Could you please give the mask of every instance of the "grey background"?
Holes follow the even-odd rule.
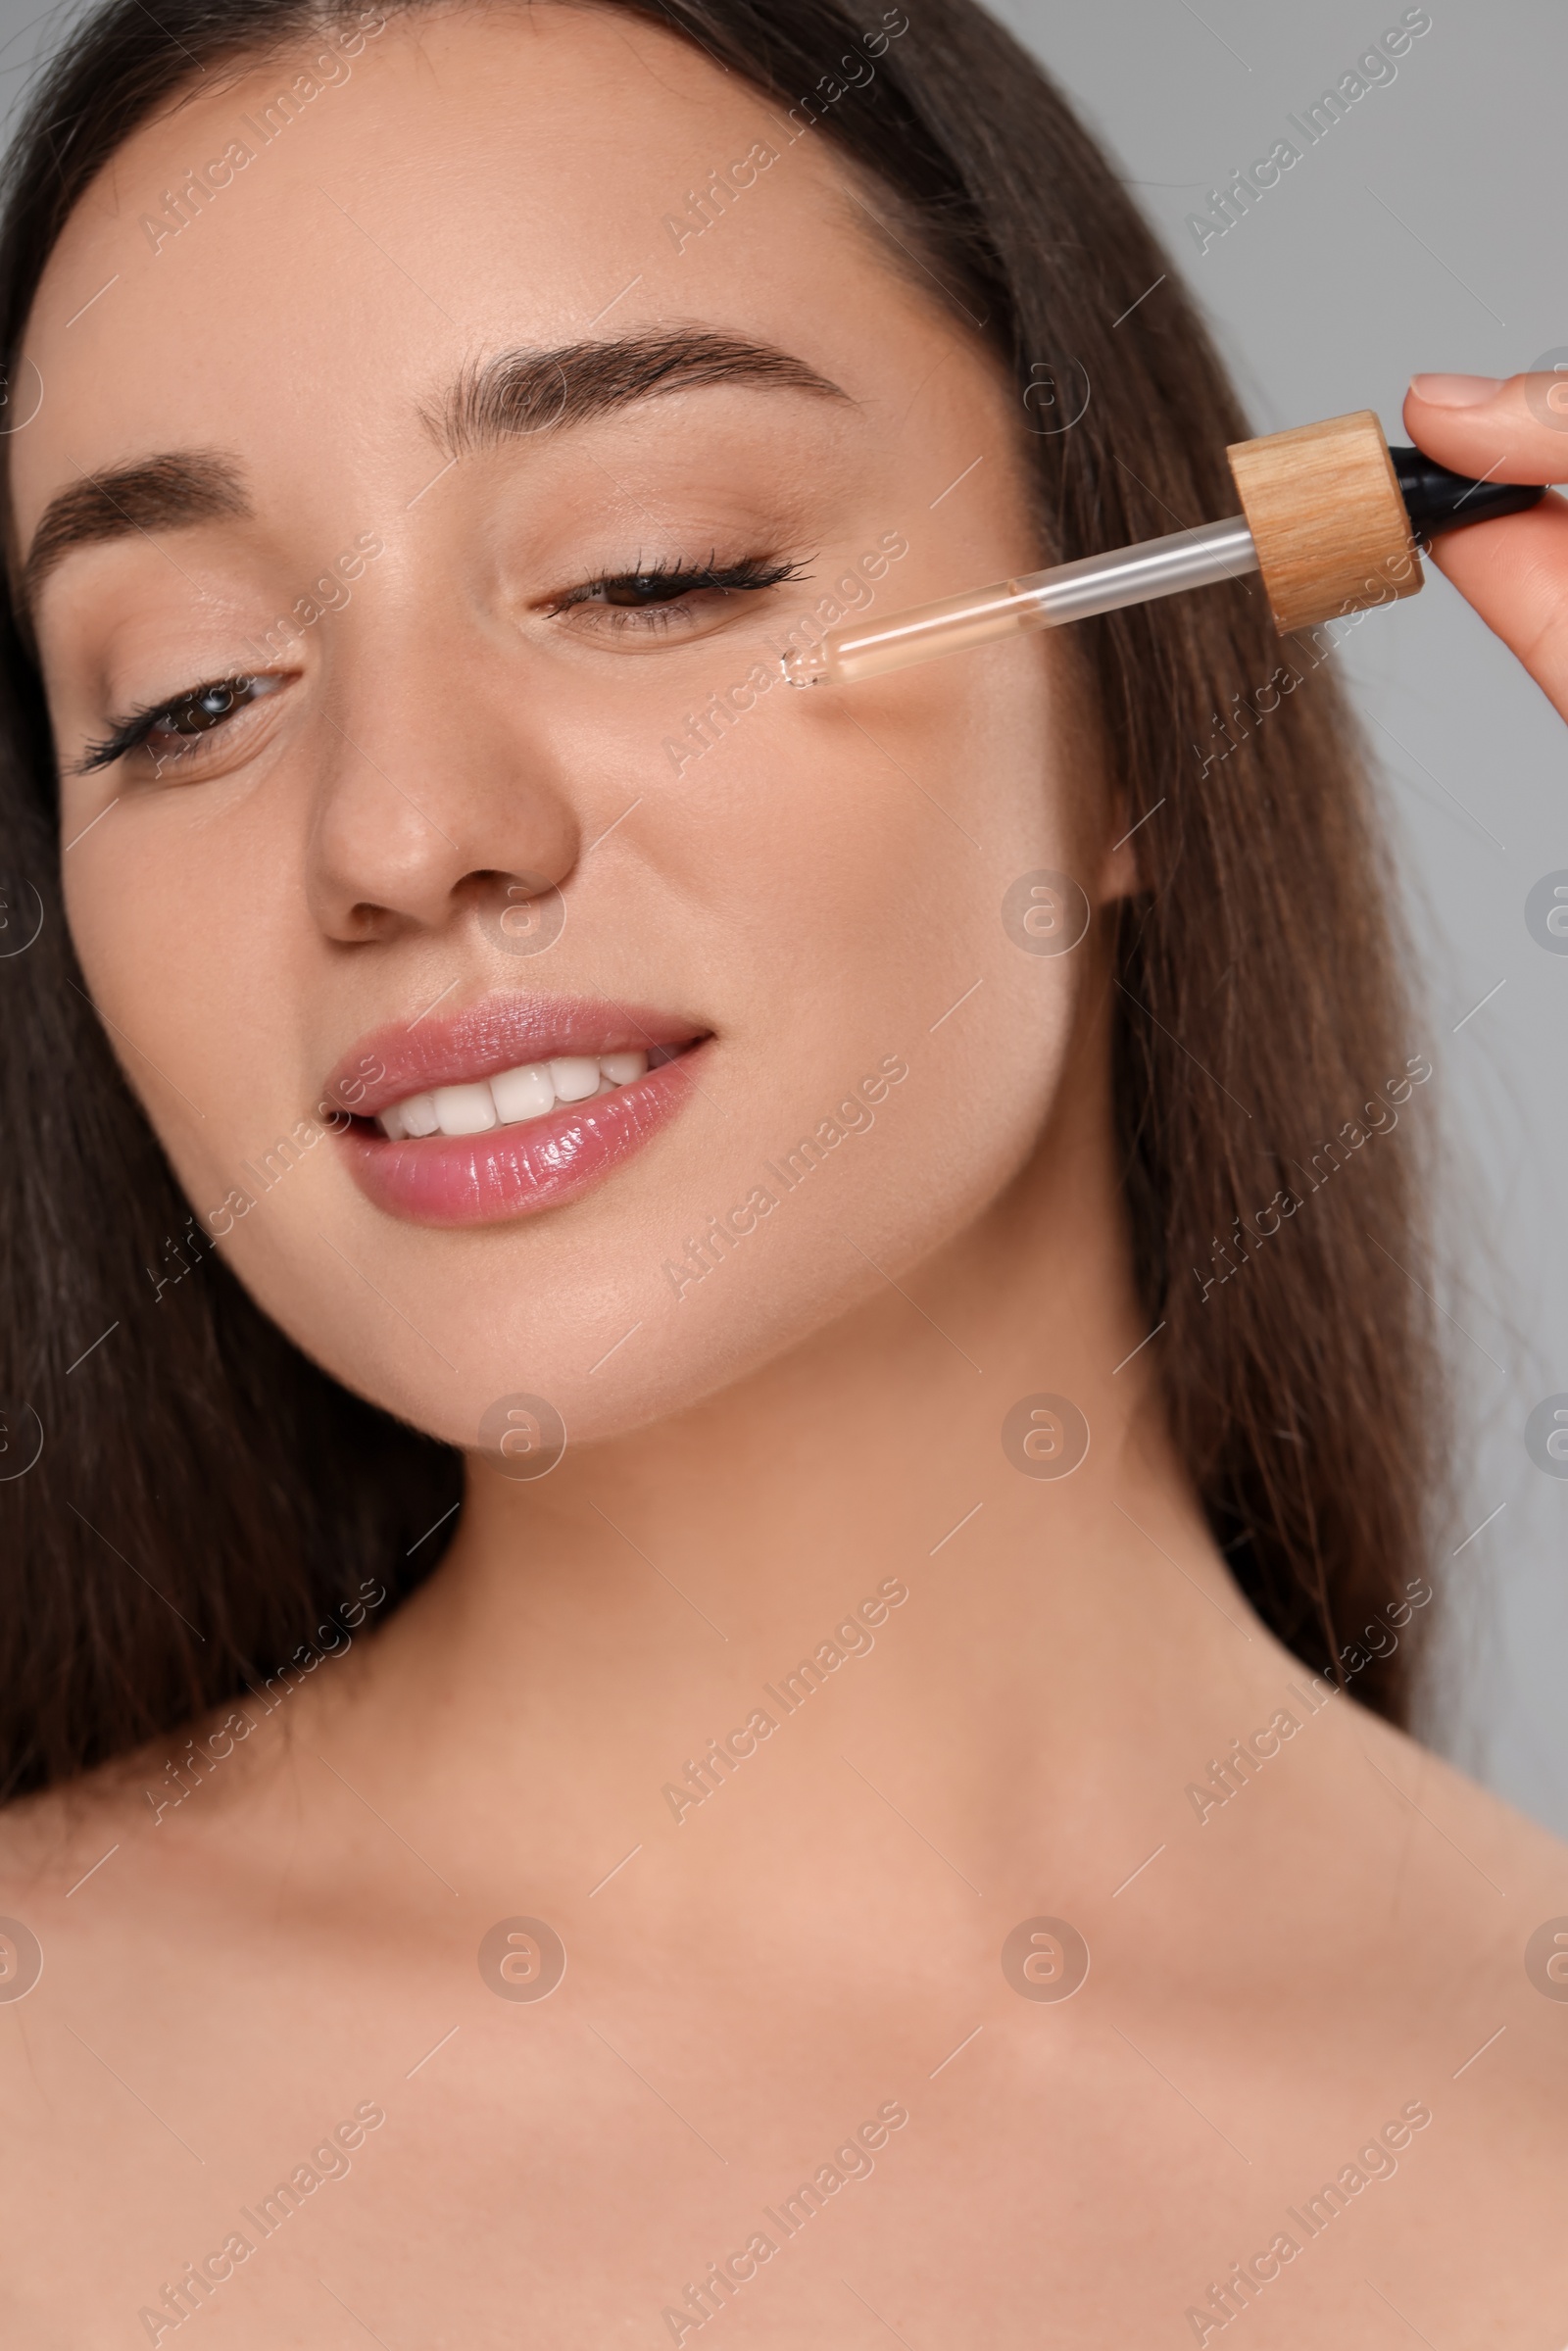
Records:
[[[1201,255],[1184,220],[1218,183],[1287,135],[1286,121],[1349,70],[1372,39],[1399,22],[1404,0],[1316,0],[1309,10],[1268,0],[993,0],[998,13],[1041,55],[1110,153],[1206,312],[1258,432],[1369,406],[1397,442],[1404,384],[1415,369],[1509,374],[1568,341],[1562,222],[1561,94],[1568,85],[1568,12],[1559,0],[1431,0],[1432,27],[1238,225]],[[1429,1053],[1456,1163],[1449,1192],[1450,1268],[1440,1299],[1465,1404],[1459,1433],[1463,1516],[1446,1571],[1448,1627],[1421,1727],[1434,1744],[1539,1819],[1568,1834],[1568,1769],[1557,1725],[1568,1669],[1568,1482],[1543,1476],[1524,1449],[1523,1424],[1539,1400],[1568,1386],[1568,1248],[1560,1176],[1568,1159],[1568,956],[1545,953],[1525,929],[1524,900],[1540,876],[1568,865],[1568,737],[1542,695],[1439,575],[1421,596],[1366,618],[1337,657],[1367,723],[1426,973],[1421,1016],[1408,1051]],[[66,16],[0,0],[0,125]]]
[[[1226,178],[1288,135],[1287,124],[1403,14],[1403,0],[1316,0],[1309,10],[1249,0],[992,0],[997,12],[1043,58],[1113,159],[1210,319],[1257,432],[1370,406],[1399,442],[1403,393],[1414,370],[1510,374],[1568,342],[1561,181],[1561,95],[1568,86],[1568,13],[1558,0],[1435,0],[1394,81],[1369,90],[1236,226],[1201,252],[1185,220]],[[1431,1053],[1453,1156],[1447,1200],[1450,1271],[1440,1298],[1461,1393],[1462,1517],[1445,1566],[1448,1624],[1421,1724],[1431,1742],[1543,1822],[1568,1833],[1568,1768],[1558,1728],[1568,1672],[1568,1482],[1543,1475],[1526,1453],[1522,1428],[1536,1402],[1568,1387],[1568,1240],[1562,1176],[1568,1160],[1568,957],[1543,951],[1524,926],[1524,900],[1542,874],[1568,867],[1568,736],[1544,698],[1453,590],[1431,568],[1422,595],[1365,618],[1337,656],[1366,722],[1425,972],[1423,1015],[1409,1051]]]

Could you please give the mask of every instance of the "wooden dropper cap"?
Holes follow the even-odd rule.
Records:
[[[1377,416],[1365,410],[1229,446],[1227,456],[1258,555],[1259,568],[1276,626],[1282,634],[1419,592],[1424,579],[1406,504]]]

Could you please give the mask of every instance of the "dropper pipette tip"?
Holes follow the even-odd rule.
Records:
[[[821,649],[817,647],[797,650],[781,658],[781,667],[784,678],[791,686],[804,689],[824,682],[829,674],[828,662]]]

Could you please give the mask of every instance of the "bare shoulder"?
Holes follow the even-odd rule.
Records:
[[[1391,2303],[1427,2341],[1497,2346],[1544,2340],[1568,2292],[1568,2256],[1557,2208],[1568,2152],[1568,1847],[1422,1744],[1287,1660],[1279,1682],[1270,1659],[1257,1687],[1277,1702],[1266,1726],[1196,1774],[1167,1856],[1182,1865],[1159,1885],[1154,1865],[1116,1903],[1139,1899],[1175,1990],[1159,2063],[1245,2154],[1293,2278],[1325,2299],[1291,2333],[1273,2298],[1279,2343],[1382,2340]],[[1241,2206],[1213,2235],[1214,2259],[1248,2258]],[[1247,2224],[1260,2249],[1270,2240],[1249,2206]],[[1118,2026],[1135,2039],[1153,2008],[1140,2018]],[[1222,2329],[1200,2312],[1200,2340]]]
[[[1472,2146],[1490,2145],[1515,2198],[1523,2176],[1555,2180],[1568,2153],[1568,2108],[1561,2095],[1561,2064],[1568,2051],[1568,1845],[1414,1739],[1352,1704],[1336,1698],[1310,1797],[1316,1816],[1303,1826],[1298,1857],[1339,1871],[1342,1915],[1358,1987],[1354,1999],[1392,2043],[1419,2054],[1435,2102],[1462,2113]]]
[[[220,1935],[249,1874],[237,1857],[244,1850],[255,1861],[260,1838],[273,1855],[290,1847],[299,1824],[294,1753],[318,1728],[313,1690],[285,1709],[254,1701],[223,1708],[62,1786],[22,1796],[0,1809],[0,2007],[25,1999],[43,1974],[82,1986],[101,1972],[115,1973],[115,1951],[175,1939],[198,1955],[208,1935]],[[0,2033],[0,2070],[17,2040]]]
[[[1410,1735],[1359,1711],[1352,1717],[1353,1737],[1367,1770],[1385,1781],[1395,1804],[1424,1821],[1433,1835],[1451,1844],[1472,1875],[1489,1886],[1506,1902],[1568,1910],[1568,1844]]]
[[[0,2006],[25,2001],[43,1976],[70,1972],[72,1952],[82,1950],[117,1908],[115,1886],[130,1855],[141,1877],[141,1861],[158,1859],[159,1784],[164,1778],[165,1754],[162,1746],[62,1786],[17,1798],[0,1810]],[[0,2073],[23,2046],[17,2034],[0,2033]]]

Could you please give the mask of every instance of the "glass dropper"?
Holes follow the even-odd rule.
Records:
[[[1410,447],[1389,448],[1371,411],[1232,446],[1227,453],[1248,514],[1013,578],[959,596],[892,614],[877,624],[858,619],[833,626],[816,644],[782,658],[783,676],[796,687],[852,683],[1024,631],[1051,627],[1260,570],[1275,623],[1283,634],[1330,615],[1412,593],[1421,583],[1411,553],[1440,533],[1523,512],[1542,501],[1543,486],[1461,477]]]
[[[907,610],[879,622],[854,621],[833,627],[815,646],[794,652],[782,660],[785,678],[796,687],[858,682],[939,655],[957,652],[1015,633],[1055,626],[1177,592],[1256,571],[1259,559],[1248,521],[1238,516],[1009,579],[970,593]]]

